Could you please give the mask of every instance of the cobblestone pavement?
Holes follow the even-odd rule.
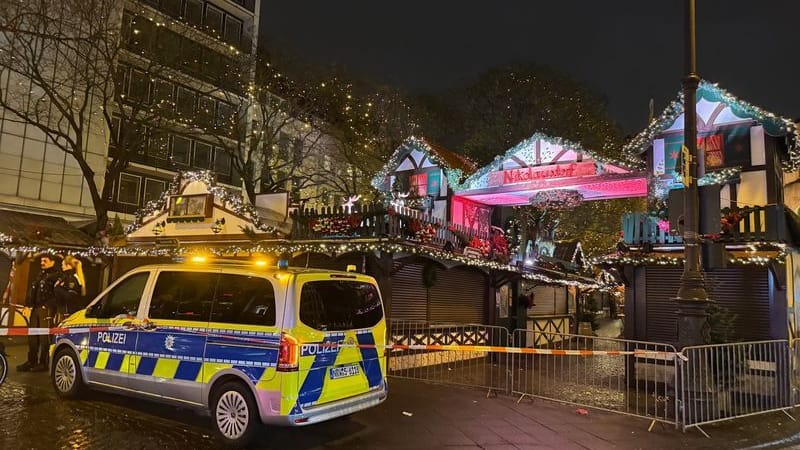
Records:
[[[487,398],[485,392],[391,379],[389,399],[381,406],[354,416],[304,428],[264,428],[260,433],[256,448],[275,449],[482,449],[505,450],[543,448],[570,449],[643,448],[647,449],[698,448],[718,449],[737,448],[785,448],[800,444],[800,426],[782,414],[771,414],[707,427],[711,440],[693,430],[685,434],[668,427],[656,426],[653,432],[647,432],[648,421],[595,411],[587,415],[577,414],[575,408],[544,401],[516,403],[514,398],[503,396]],[[210,449],[219,447],[212,434],[210,420],[188,411],[106,393],[91,393],[80,400],[68,401],[57,399],[46,373],[18,373],[12,369],[8,380],[0,389],[0,449],[120,448],[133,449]],[[25,348],[16,346],[9,348],[12,368],[20,362]]]

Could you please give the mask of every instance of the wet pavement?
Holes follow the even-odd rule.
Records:
[[[705,427],[711,438],[706,438],[696,431],[682,433],[666,426],[656,425],[651,433],[646,420],[592,410],[584,415],[572,407],[541,400],[516,402],[516,398],[503,395],[487,398],[485,391],[447,387],[408,380],[390,379],[390,398],[378,407],[351,417],[304,428],[262,428],[255,448],[274,449],[511,449],[553,448],[562,449],[651,448],[655,449],[688,448],[789,448],[800,443],[800,425],[779,412]],[[105,393],[90,393],[79,401],[58,400],[45,373],[18,373],[12,368],[21,362],[26,348],[12,345],[9,349],[12,369],[6,382],[0,389],[0,449],[111,448],[154,449],[191,448],[197,450],[219,448],[211,432],[209,419],[188,411]]]

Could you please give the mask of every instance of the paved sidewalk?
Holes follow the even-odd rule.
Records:
[[[444,386],[391,378],[388,400],[379,407],[359,413],[348,419],[341,419],[309,427],[289,429],[265,428],[260,435],[258,448],[283,449],[481,449],[502,450],[551,448],[556,449],[662,449],[691,448],[696,449],[783,448],[800,444],[800,425],[781,413],[774,413],[703,427],[712,438],[704,438],[696,429],[684,433],[667,426],[657,425],[648,433],[649,420],[592,410],[586,416],[576,412],[577,408],[548,401],[526,399],[518,404],[516,398],[504,395],[488,397],[484,391]],[[97,448],[118,447],[122,436],[135,436],[136,448],[191,448],[195,450],[217,448],[218,444],[211,438],[208,419],[176,409],[110,394],[95,394],[76,402],[58,401],[54,394],[46,373],[18,373],[12,368],[24,359],[26,348],[20,345],[8,346],[12,369],[7,384],[0,388],[0,448],[69,448],[74,442]],[[63,432],[43,435],[40,431],[54,427]]]

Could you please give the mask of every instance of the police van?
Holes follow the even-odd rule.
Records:
[[[218,436],[229,445],[242,446],[252,439],[259,422],[277,425],[302,426],[344,416],[381,404],[387,396],[385,345],[386,325],[379,291],[375,279],[359,273],[269,266],[265,261],[225,262],[196,257],[187,263],[143,266],[130,271],[102,292],[87,308],[70,316],[60,326],[51,349],[51,379],[57,393],[63,397],[75,397],[86,386],[178,405],[189,406],[210,414]]]

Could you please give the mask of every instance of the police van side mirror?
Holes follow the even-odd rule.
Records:
[[[98,315],[102,308],[102,301],[100,301],[90,306],[86,309],[85,317],[90,318],[96,318]]]

